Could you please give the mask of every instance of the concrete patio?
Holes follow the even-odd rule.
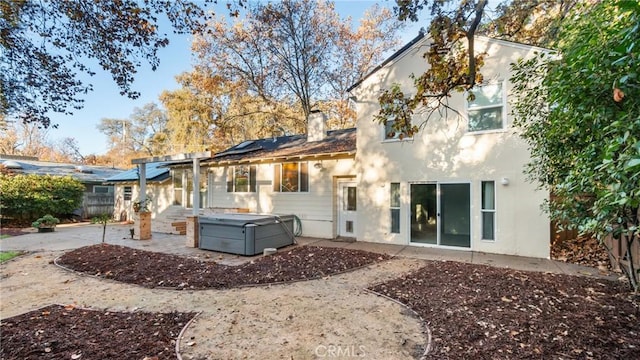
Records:
[[[605,273],[594,268],[545,259],[533,258],[458,250],[442,249],[430,247],[388,244],[369,242],[352,242],[313,238],[299,237],[296,242],[301,245],[308,245],[349,248],[388,254],[394,256],[428,260],[454,261],[495,266],[521,270],[604,277],[612,279],[618,278],[615,274]],[[59,225],[54,233],[37,233],[34,228],[32,233],[3,239],[0,240],[0,250],[45,251],[63,251],[100,243],[102,239],[102,225],[82,223],[81,224]],[[108,224],[104,241],[107,243],[158,252],[162,252],[213,260],[230,265],[239,264],[255,258],[186,247],[186,236],[153,232],[151,240],[132,240],[130,232],[132,225],[124,224]]]

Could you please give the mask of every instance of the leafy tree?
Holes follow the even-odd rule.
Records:
[[[64,1],[2,0],[0,4],[0,47],[0,114],[27,122],[34,122],[46,127],[50,126],[49,112],[71,113],[83,105],[82,94],[91,90],[92,86],[80,80],[79,74],[94,75],[96,66],[109,73],[120,88],[121,94],[136,99],[140,94],[131,87],[137,70],[146,61],[154,71],[160,64],[157,51],[169,43],[167,36],[159,32],[159,16],[166,17],[176,31],[189,33],[199,31],[206,17],[203,2],[184,0],[105,0],[97,1],[75,0]],[[235,7],[230,5],[230,12],[236,12]],[[238,0],[235,4],[242,6],[242,0]]]
[[[206,32],[194,40],[193,48],[198,56],[198,67],[200,72],[212,78],[221,78],[228,84],[247,84],[247,95],[263,100],[262,110],[267,114],[272,113],[283,103],[294,109],[300,109],[304,115],[298,127],[304,128],[311,109],[318,106],[326,106],[334,117],[352,117],[347,120],[339,119],[337,123],[352,124],[353,114],[343,104],[347,102],[345,89],[379,63],[383,53],[397,44],[395,35],[401,26],[393,20],[391,12],[382,8],[373,8],[357,30],[352,30],[350,19],[341,19],[330,2],[306,0],[298,1],[285,0],[281,2],[258,4],[250,8],[247,16],[231,25],[219,18],[209,25]]]
[[[176,79],[183,87],[172,91],[165,91],[160,95],[160,99],[167,111],[168,118],[167,127],[169,137],[168,141],[172,152],[191,152],[204,151],[215,137],[215,95],[219,93],[219,88],[214,80],[213,92],[202,91],[200,87],[194,85],[193,76],[198,74],[181,74]]]
[[[81,154],[78,143],[76,139],[71,137],[65,137],[57,142],[55,145],[55,149],[53,149],[58,158],[57,157],[58,162],[68,162],[85,163],[85,157]]]
[[[0,152],[4,154],[28,156],[34,156],[43,159],[51,147],[48,137],[48,129],[43,129],[34,124],[16,123],[7,124],[7,129],[0,134]]]
[[[219,76],[211,75],[206,68],[196,66],[191,72],[178,75],[177,80],[183,86],[176,90],[163,92],[160,98],[168,112],[169,118],[167,126],[169,130],[169,142],[174,152],[199,151],[209,150],[219,151],[244,140],[282,135],[286,130],[303,132],[301,111],[288,105],[288,102],[267,102],[261,97],[250,94],[246,84],[229,82]]]
[[[168,151],[168,139],[167,116],[164,110],[160,108],[154,103],[148,103],[141,108],[135,107],[128,119],[117,119],[103,118],[98,126],[98,130],[108,137],[110,146],[109,153],[121,160],[120,166],[128,166],[131,158],[138,156],[152,156],[164,154]]]
[[[488,0],[397,0],[395,10],[400,20],[418,21],[420,15],[427,9],[430,21],[427,30],[431,43],[424,56],[429,65],[428,69],[422,74],[414,75],[415,93],[405,94],[398,85],[385,90],[379,97],[381,109],[374,120],[386,125],[388,119],[394,119],[393,131],[410,137],[427,123],[432,114],[445,110],[456,111],[447,106],[447,101],[451,92],[463,92],[471,89],[484,80],[481,71],[485,54],[475,50],[474,37],[479,34],[485,34],[498,38],[545,46],[552,41],[557,28],[566,14],[579,0],[520,0],[504,1],[496,6],[496,16],[492,18],[489,13]],[[412,119],[413,112],[419,108],[426,112],[424,121],[420,124],[413,124]]]
[[[624,1],[604,1],[578,8],[566,19],[559,36],[559,55],[551,57],[542,55],[530,61],[521,61],[514,65],[515,74],[513,78],[519,98],[514,104],[516,121],[531,148],[532,160],[527,171],[532,179],[554,194],[547,207],[552,217],[585,233],[595,234],[601,240],[608,236],[625,244],[629,250],[639,240],[640,209],[640,3]],[[620,260],[620,264],[634,289],[639,290],[639,272],[635,268],[633,254],[629,251]]]

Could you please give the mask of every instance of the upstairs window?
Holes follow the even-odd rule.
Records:
[[[227,192],[256,192],[256,165],[239,165],[227,168]]]
[[[274,192],[309,192],[308,162],[295,162],[293,163],[274,164]]]
[[[388,120],[384,126],[384,139],[387,140],[393,140],[408,139],[409,137],[405,134],[402,132],[393,129],[393,125],[394,125],[396,121],[394,120]]]
[[[467,104],[468,122],[468,132],[475,132],[495,130],[504,128],[504,97],[503,82],[478,86],[473,89],[469,95],[473,99],[468,99]]]

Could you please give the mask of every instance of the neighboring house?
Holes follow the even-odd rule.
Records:
[[[104,184],[105,180],[111,176],[122,172],[123,169],[105,166],[83,165],[77,164],[40,161],[36,157],[32,157],[0,154],[0,162],[4,167],[17,174],[49,175],[54,176],[69,176],[81,182],[85,187],[85,192],[83,198],[83,203],[82,214],[78,214],[84,218],[88,218],[112,211],[114,204],[114,186]]]
[[[536,190],[536,185],[527,181],[523,170],[530,158],[527,146],[513,127],[509,101],[512,97],[510,63],[546,50],[484,37],[476,37],[475,50],[488,53],[482,70],[486,83],[474,89],[475,101],[467,101],[467,93],[454,93],[447,100],[452,110],[445,119],[435,116],[412,138],[401,139],[373,120],[380,108],[377,96],[396,82],[406,94],[415,93],[411,74],[421,74],[427,67],[422,55],[429,46],[429,39],[421,34],[349,90],[357,106],[357,143],[356,160],[358,207],[356,224],[358,240],[396,244],[419,245],[546,258],[549,257],[549,220],[539,208],[549,194]],[[414,124],[420,124],[425,118],[420,111],[415,111]]]
[[[129,220],[133,219],[133,202],[138,200],[140,190],[139,183],[139,169],[136,167],[107,178],[104,182],[115,187],[115,203],[114,216],[116,220],[121,221]],[[172,186],[170,170],[166,167],[162,167],[166,163],[151,163],[146,165],[147,196],[151,201],[149,207],[152,212],[154,219],[156,214],[160,213],[169,207],[172,203]]]

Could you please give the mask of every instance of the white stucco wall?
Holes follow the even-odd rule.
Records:
[[[357,239],[366,241],[401,244],[408,244],[410,240],[410,184],[416,182],[454,182],[471,183],[471,249],[476,251],[548,258],[549,254],[549,221],[539,208],[547,194],[537,191],[535,185],[526,181],[523,170],[530,157],[526,146],[512,126],[511,108],[507,106],[506,128],[498,131],[479,133],[467,133],[465,94],[455,93],[449,100],[449,105],[461,113],[450,111],[445,118],[432,117],[426,126],[410,141],[383,141],[384,128],[372,120],[379,110],[378,97],[382,89],[388,88],[394,83],[400,83],[406,93],[413,93],[411,74],[420,75],[426,67],[422,54],[426,48],[426,38],[422,42],[368,78],[351,93],[355,96],[358,115],[356,165],[359,205]],[[479,38],[476,43],[477,50],[488,52],[482,72],[487,81],[503,80],[508,95],[511,91],[509,64],[521,57],[532,56],[534,48]],[[496,240],[492,241],[481,241],[481,181],[492,181],[496,182]],[[389,185],[393,181],[401,184],[401,221],[399,234],[390,234]],[[417,111],[413,122],[418,125],[426,118]],[[509,178],[509,185],[501,185],[501,178]]]
[[[154,219],[171,205],[173,200],[173,189],[170,178],[161,183],[146,183],[147,195],[152,201],[149,207],[152,213],[152,219]],[[133,202],[138,200],[139,192],[140,187],[136,184],[131,183],[127,184],[115,184],[115,214],[119,214],[121,218],[125,216],[127,220],[132,220],[134,212],[132,206]],[[124,189],[127,185],[132,187],[132,195],[131,200],[124,201]]]
[[[353,159],[332,159],[321,161],[322,169],[315,168],[314,164],[320,160],[309,161],[308,171],[309,175],[309,191],[292,193],[280,192],[273,192],[273,164],[256,164],[257,192],[253,193],[234,193],[226,191],[226,167],[210,167],[209,198],[210,207],[231,208],[249,208],[251,212],[260,213],[283,214],[293,214],[300,218],[302,226],[302,236],[325,238],[335,238],[335,221],[336,215],[334,186],[337,178],[348,176],[355,176]]]

